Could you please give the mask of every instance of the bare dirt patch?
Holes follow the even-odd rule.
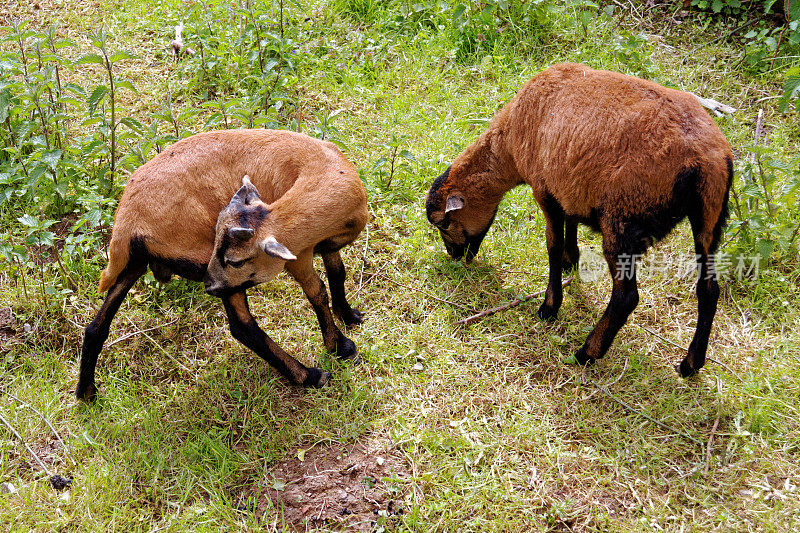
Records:
[[[277,464],[271,472],[276,481],[266,494],[262,494],[257,503],[256,516],[262,515],[269,509],[278,509],[286,525],[295,531],[304,531],[323,526],[336,529],[364,532],[373,531],[377,522],[389,520],[408,511],[405,500],[407,482],[411,476],[405,462],[398,453],[385,447],[356,444],[349,446],[316,447],[298,453],[303,459],[297,456]]]
[[[0,308],[0,349],[1,351],[8,342],[19,335],[19,332],[16,328],[17,324],[10,307],[3,308]]]

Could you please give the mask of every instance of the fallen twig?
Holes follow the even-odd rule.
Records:
[[[689,93],[694,96],[702,106],[707,108],[713,112],[717,117],[722,116],[726,114],[730,114],[738,110],[728,105],[709,98],[705,98],[697,95],[693,93]]]
[[[353,294],[353,298],[382,271],[388,264],[388,262],[380,266],[377,271],[373,273],[365,280],[363,280],[363,269],[362,272],[362,282],[360,282],[359,286]]]
[[[712,447],[715,434],[719,424],[720,418],[718,414],[712,427],[712,429],[706,447],[706,460],[703,472],[705,474],[707,474],[710,466],[711,456]]]
[[[42,461],[33,451],[28,445],[22,437],[12,425],[0,414],[0,421],[2,421],[14,435],[24,446],[31,455],[35,458],[37,462],[44,471],[48,477],[52,475],[48,468]]]
[[[546,292],[546,289],[513,300],[500,306],[482,311],[469,317],[456,321],[455,324],[467,324],[475,320],[497,313],[497,312],[513,308],[536,297],[540,296]],[[562,288],[568,286],[573,281],[574,277],[573,275],[562,282]]]
[[[154,326],[150,328],[143,330],[139,330],[125,334],[116,339],[106,344],[106,348],[136,335],[141,334],[170,325],[176,322],[180,317],[177,317],[171,321],[160,325]]]
[[[632,413],[640,416],[657,425],[662,428],[667,430],[697,444],[703,449],[704,447],[703,443],[699,440],[668,425],[656,419],[641,411],[634,408],[616,397],[605,388],[590,378],[583,376],[582,377],[583,382],[591,384],[597,388],[607,396],[614,401]]]

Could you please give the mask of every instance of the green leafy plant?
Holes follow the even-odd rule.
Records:
[[[106,183],[106,190],[110,196],[113,192],[117,170],[117,129],[121,123],[117,119],[117,95],[119,90],[124,88],[136,93],[136,90],[130,80],[119,78],[114,74],[114,66],[121,61],[134,58],[133,54],[124,50],[113,52],[109,50],[110,38],[103,26],[97,33],[91,35],[90,39],[93,45],[101,54],[91,53],[79,58],[74,64],[100,64],[104,69],[107,77],[108,85],[100,84],[93,89],[87,100],[89,108],[89,116],[83,125],[98,124],[103,135],[110,140],[109,152],[107,156],[108,166],[108,172],[100,174],[99,178]],[[110,117],[105,114],[104,106],[107,102]]]
[[[786,112],[789,108],[793,101],[796,111],[800,111],[800,67],[792,67],[787,72],[782,96],[779,103],[779,108],[782,112]]]
[[[733,217],[729,224],[728,232],[733,234],[731,239],[739,238],[734,246],[743,252],[758,252],[766,261],[773,252],[788,253],[796,245],[800,228],[800,209],[797,202],[797,198],[800,191],[800,157],[787,162],[782,159],[775,149],[767,145],[745,147],[746,152],[751,154],[749,159],[739,171],[732,194]]]
[[[380,157],[373,165],[371,171],[378,178],[381,189],[390,190],[392,187],[394,176],[399,173],[407,174],[412,172],[412,164],[416,164],[416,159],[409,150],[401,148],[408,138],[408,136],[392,134],[391,139],[387,142],[381,145],[384,149],[388,151],[388,155]]]

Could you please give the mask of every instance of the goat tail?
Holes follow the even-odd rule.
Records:
[[[116,238],[113,234],[109,247],[109,262],[106,268],[102,271],[99,284],[99,292],[104,293],[115,283],[119,275],[129,263],[130,255],[130,243],[123,239]]]

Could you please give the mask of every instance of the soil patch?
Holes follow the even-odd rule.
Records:
[[[10,307],[0,308],[0,350],[2,350],[9,341],[19,335],[19,333],[16,328],[17,324]]]
[[[271,473],[275,481],[266,494],[262,494],[257,503],[256,516],[262,515],[269,509],[278,509],[285,524],[295,531],[304,531],[323,526],[336,529],[364,532],[373,531],[378,522],[385,523],[408,511],[405,499],[410,474],[407,465],[399,453],[385,447],[357,444],[348,446],[315,447],[306,451],[299,450],[297,456],[277,464]]]

